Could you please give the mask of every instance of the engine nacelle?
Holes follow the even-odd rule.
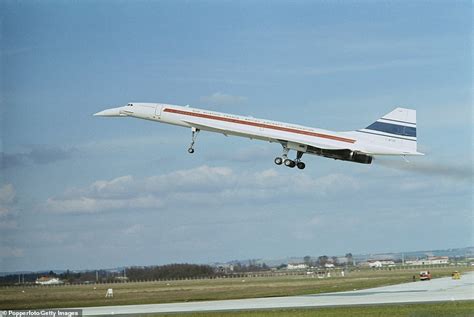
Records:
[[[369,155],[355,152],[351,152],[348,160],[364,164],[371,164],[373,158]]]
[[[330,150],[324,149],[308,146],[307,150],[309,153],[318,155],[338,160],[342,160],[355,162],[365,164],[371,164],[373,157],[369,155],[355,151],[352,151],[348,149],[340,150]]]

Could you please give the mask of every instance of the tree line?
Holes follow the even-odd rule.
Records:
[[[0,276],[0,285],[29,284],[34,284],[36,279],[44,276],[51,277],[56,277],[65,283],[100,283],[115,282],[119,280],[139,281],[146,280],[162,280],[175,279],[198,278],[210,278],[231,273],[239,273],[267,271],[271,268],[264,263],[259,263],[255,260],[249,260],[248,263],[236,261],[233,262],[231,272],[226,272],[218,271],[210,265],[186,264],[172,264],[157,266],[130,267],[123,270],[94,270],[75,272],[68,270],[60,273],[56,273],[52,271],[15,274],[11,274]],[[314,259],[309,256],[304,257],[304,263],[310,266],[323,266],[327,263],[339,264],[336,257],[329,257],[324,255]],[[351,266],[353,261],[352,253],[346,253],[346,265]],[[283,269],[287,266],[283,264],[276,269]]]
[[[330,256],[324,255],[320,256],[316,259],[314,261],[312,257],[308,255],[303,258],[304,263],[309,266],[314,266],[323,267],[327,264],[332,264],[336,266],[352,266],[353,264],[353,257],[352,253],[346,253],[345,258],[345,263],[343,264],[338,262],[338,257],[334,256],[328,257]]]
[[[168,264],[170,265],[139,267],[132,267],[121,270],[110,271],[108,270],[94,270],[77,272],[73,272],[69,270],[59,273],[51,271],[29,273],[11,274],[0,276],[0,285],[30,284],[34,284],[38,278],[45,277],[58,278],[63,282],[68,284],[83,283],[96,283],[94,282],[104,283],[115,282],[119,280],[139,281],[144,280],[158,280],[213,277],[216,275],[214,268],[208,265],[184,264]]]
[[[126,275],[129,280],[157,280],[176,279],[191,278],[212,277],[216,274],[214,270],[211,266],[207,265],[185,264],[171,264],[167,265],[160,266],[140,267],[131,267],[126,270]]]

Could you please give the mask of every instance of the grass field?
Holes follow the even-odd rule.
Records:
[[[323,317],[351,317],[355,316],[374,317],[386,316],[395,317],[463,317],[474,316],[474,301],[462,301],[460,302],[430,303],[417,304],[362,306],[320,308],[306,309],[261,310],[255,311],[223,312],[188,313],[184,314],[160,314],[155,316],[159,317],[175,317],[179,316],[194,317],[282,317],[286,316],[297,317],[310,317],[314,316]]]
[[[297,276],[263,277],[239,279],[229,279],[186,280],[178,281],[108,284],[74,285],[29,287],[20,287],[20,286],[0,288],[0,309],[19,309],[71,307],[160,303],[193,301],[232,299],[312,294],[370,288],[378,286],[395,284],[412,281],[412,276],[417,274],[420,270],[382,270],[376,271],[366,270],[352,272],[344,277],[335,277],[320,279],[302,275]],[[434,277],[450,276],[452,268],[430,269]],[[106,299],[105,295],[107,288],[114,288],[114,298]]]

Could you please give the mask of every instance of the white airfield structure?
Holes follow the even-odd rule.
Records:
[[[397,108],[365,128],[353,131],[337,132],[308,127],[287,123],[217,112],[194,108],[160,103],[131,103],[122,107],[107,109],[94,114],[94,116],[113,117],[131,117],[165,123],[190,128],[192,132],[192,140],[187,152],[194,153],[194,146],[197,135],[201,130],[254,139],[282,144],[283,150],[282,155],[274,159],[275,164],[282,165],[292,168],[296,166],[300,169],[304,169],[306,164],[300,160],[304,153],[312,154],[330,158],[366,164],[371,164],[374,155],[393,155],[397,156],[424,155],[417,151],[416,122],[416,111],[411,109]],[[296,151],[296,158],[291,160],[288,156],[290,150]]]

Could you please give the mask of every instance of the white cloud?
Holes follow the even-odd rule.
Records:
[[[188,205],[194,206],[197,204],[201,206],[239,204],[246,202],[258,201],[262,203],[270,202],[283,195],[292,199],[304,197],[322,196],[348,189],[352,191],[358,189],[359,185],[354,178],[341,174],[332,174],[317,178],[302,174],[284,175],[276,169],[270,169],[254,172],[241,172],[225,167],[210,167],[205,165],[196,168],[179,170],[165,174],[136,179],[131,176],[122,176],[108,181],[100,180],[83,189],[68,190],[62,195],[48,199],[44,207],[47,211],[61,213],[92,213],[116,210],[123,210],[162,209],[168,207]]]
[[[1,187],[0,188],[0,204],[8,204],[12,202],[15,197],[16,194],[14,188],[12,184],[7,184]]]
[[[16,192],[12,184],[7,184],[0,187],[0,216],[5,216],[10,213],[12,209],[12,205],[16,196]]]
[[[12,220],[7,220],[3,221],[0,221],[0,229],[6,230],[7,229],[17,229],[18,227],[18,223],[16,221]]]
[[[41,231],[36,234],[35,233],[35,238],[39,241],[46,243],[49,245],[56,244],[61,244],[67,239],[71,236],[69,232],[63,232],[47,230],[43,230],[45,231]]]
[[[134,182],[133,177],[128,175],[126,176],[119,177],[109,181],[96,181],[91,185],[90,190],[93,195],[100,197],[122,197],[127,194],[128,189]]]
[[[0,164],[2,168],[10,168],[33,164],[39,165],[43,165],[65,160],[72,158],[77,149],[73,148],[63,148],[54,146],[42,145],[36,145],[29,148],[26,152],[6,153],[0,153]]]
[[[147,196],[139,196],[132,198],[114,199],[110,199],[98,197],[93,198],[89,197],[82,197],[65,199],[49,198],[46,203],[45,208],[51,212],[64,213],[93,213],[121,209],[138,209],[161,208],[162,204],[161,200],[155,197],[149,195]]]
[[[2,246],[0,246],[0,253],[2,256],[2,258],[15,257],[13,258],[23,257],[24,255],[24,250],[16,247]]]
[[[138,233],[142,231],[144,227],[143,225],[139,224],[135,224],[131,226],[126,228],[127,229],[123,230],[123,233],[129,235],[133,235]]]
[[[308,223],[311,225],[319,226],[320,225],[324,224],[324,220],[322,216],[318,215],[319,216],[315,216],[310,219]]]
[[[219,92],[216,92],[209,96],[204,96],[200,98],[200,101],[211,105],[217,105],[221,106],[230,105],[235,105],[243,103],[248,100],[247,99],[247,98],[243,96],[239,96],[227,94]]]

